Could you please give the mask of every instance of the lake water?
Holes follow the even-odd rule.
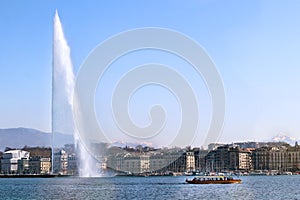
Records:
[[[63,178],[39,178],[7,179],[0,179],[0,199],[86,199],[140,199],[229,199],[265,199],[269,200],[282,199],[300,199],[300,175],[296,176],[256,176],[240,177],[242,180],[242,184],[219,185],[191,185],[185,183],[186,177],[121,177],[99,178],[79,178],[75,177]]]

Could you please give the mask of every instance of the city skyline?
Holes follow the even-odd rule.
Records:
[[[93,148],[97,149],[95,156],[98,164],[94,172],[103,172],[107,174],[116,173],[120,175],[147,175],[151,176],[174,175],[192,175],[189,173],[222,172],[245,175],[277,175],[288,175],[292,175],[292,171],[295,175],[299,174],[300,165],[299,160],[300,148],[297,142],[293,145],[282,142],[271,142],[267,143],[261,142],[245,142],[243,143],[221,144],[210,144],[208,149],[196,147],[174,148],[156,148],[139,145],[135,147],[122,147],[112,146],[103,143],[97,144],[93,144]],[[11,176],[17,175],[50,175],[51,162],[54,174],[69,175],[77,175],[82,169],[77,161],[78,157],[75,145],[66,144],[64,147],[52,149],[48,147],[30,147],[26,146],[21,149],[6,148],[4,153],[0,151],[0,176],[7,174]],[[49,156],[55,151],[52,158]],[[97,178],[99,175],[94,174]]]
[[[0,34],[1,38],[0,57],[0,90],[2,91],[0,103],[1,114],[0,123],[0,128],[19,127],[28,127],[50,132],[52,43],[52,20],[56,9],[59,11],[68,43],[71,47],[71,54],[75,75],[81,64],[93,48],[106,39],[122,31],[144,27],[159,27],[173,29],[189,36],[202,45],[215,64],[223,80],[226,97],[226,116],[220,142],[241,141],[256,141],[270,138],[280,133],[297,138],[300,128],[297,124],[300,118],[300,95],[296,92],[300,89],[298,84],[299,62],[297,55],[300,40],[297,36],[300,31],[298,10],[300,3],[294,0],[292,5],[281,2],[255,1],[243,3],[237,1],[223,2],[208,2],[208,1],[184,3],[169,1],[164,2],[154,1],[146,5],[136,2],[128,3],[122,2],[120,6],[115,6],[113,2],[103,3],[91,2],[83,6],[79,3],[69,8],[67,3],[59,2],[30,5],[25,3],[18,5],[0,3],[2,10],[0,24],[4,31]],[[142,62],[159,61],[163,60],[188,78],[196,91],[199,102],[200,118],[200,129],[193,145],[200,143],[202,139],[201,135],[206,131],[211,117],[211,108],[209,96],[202,77],[193,75],[193,70],[186,68],[186,64],[171,56],[155,52],[137,53],[138,60],[134,60],[133,56],[125,58],[107,72],[108,78],[104,78],[105,88],[98,86],[96,97],[98,101],[99,93],[108,91],[112,88],[110,79],[117,79],[128,67],[121,70],[117,66],[126,65],[134,66]],[[153,88],[136,95],[133,101],[138,103],[131,107],[133,114],[134,121],[139,124],[144,125],[148,123],[147,114],[151,102],[146,93],[153,90]],[[168,110],[177,109],[168,112],[171,116],[179,114],[174,97],[158,88],[156,94],[160,95],[159,104],[169,104]],[[97,111],[109,112],[106,107],[98,104]],[[179,117],[175,117],[169,120],[175,124]],[[145,102],[145,106],[138,101]],[[182,12],[186,9],[191,12]],[[76,14],[80,12],[84,15]]]

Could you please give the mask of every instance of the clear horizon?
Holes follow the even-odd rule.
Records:
[[[56,8],[60,15],[66,38],[71,49],[71,54],[74,70],[76,75],[82,63],[89,54],[99,43],[120,32],[136,28],[151,27],[161,27],[178,31],[192,38],[204,48],[215,64],[221,76],[225,88],[226,100],[226,109],[224,126],[219,142],[242,141],[259,141],[269,139],[281,133],[285,135],[299,139],[300,99],[299,88],[300,59],[298,55],[300,44],[299,34],[300,30],[300,2],[296,1],[283,2],[279,1],[254,1],[248,2],[230,1],[226,2],[216,1],[191,1],[187,3],[176,1],[154,1],[141,3],[137,1],[123,2],[112,1],[105,3],[93,1],[84,4],[76,2],[71,6],[64,2],[42,2],[29,1],[16,4],[7,2],[1,2],[0,24],[2,28],[0,35],[0,89],[1,93],[0,106],[0,128],[21,127],[27,127],[50,132],[51,118],[51,91],[53,19]],[[209,125],[211,114],[210,98],[202,76],[194,76],[194,71],[185,63],[178,58],[159,52],[150,52],[137,52],[114,63],[103,80],[104,85],[99,85],[96,94],[96,102],[100,101],[100,94],[109,94],[113,85],[113,81],[132,67],[145,62],[163,62],[172,66],[186,77],[196,91],[199,102],[200,124],[199,131],[192,145],[196,146],[202,139],[201,135],[206,131]],[[130,105],[133,121],[142,126],[150,123],[147,115],[149,108],[153,103],[166,104],[169,123],[176,125],[169,130],[169,136],[176,128],[179,113],[176,98],[160,88],[145,88],[141,93],[137,93],[131,100],[135,103]],[[110,110],[104,104],[96,104],[98,118],[110,124],[101,113],[106,113]],[[149,98],[148,91],[157,96],[155,100]],[[107,103],[110,99],[103,99]]]

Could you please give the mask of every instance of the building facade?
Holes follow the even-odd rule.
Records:
[[[11,150],[4,152],[4,154],[2,155],[1,164],[1,169],[3,174],[22,174],[27,173],[28,167],[28,162],[30,154],[29,152],[21,150]]]
[[[53,173],[58,174],[66,175],[68,172],[68,155],[65,150],[59,150],[58,152],[54,153],[53,164]]]
[[[126,154],[121,154],[113,156],[109,156],[107,160],[107,167],[117,171],[129,173],[133,173],[135,174],[149,172],[150,168],[150,160],[148,155],[141,155],[128,153]]]
[[[74,154],[68,155],[67,173],[70,175],[78,175],[78,171],[77,158],[76,154],[72,153]]]
[[[207,150],[205,150],[201,149],[197,148],[192,149],[194,150],[195,162],[195,171],[199,172],[203,172],[206,171],[206,167],[205,158],[207,155],[209,151]]]
[[[51,159],[49,158],[44,158],[40,156],[33,156],[35,157],[31,157],[29,161],[29,170],[30,174],[50,174],[51,170]]]
[[[284,172],[289,171],[293,172],[298,171],[300,170],[300,148],[297,142],[294,147],[290,146],[291,145],[279,146],[265,147],[259,148],[253,151],[253,155],[252,157],[254,170],[272,170],[280,172]]]
[[[209,152],[205,158],[206,164],[206,171],[213,172],[234,171],[248,171],[252,169],[252,153],[250,150],[242,149],[237,145],[224,145],[214,150]]]
[[[195,158],[194,151],[190,150],[191,151],[187,151],[185,154],[186,160],[186,171],[189,172],[194,172],[195,170]]]

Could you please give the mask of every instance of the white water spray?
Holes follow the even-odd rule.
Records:
[[[74,130],[74,124],[72,116],[72,105],[73,99],[72,99],[74,87],[74,76],[72,64],[70,56],[70,49],[64,36],[61,24],[57,11],[56,11],[54,19],[54,24],[53,47],[53,66],[52,89],[52,130],[55,132],[60,132],[66,134],[73,134]]]
[[[77,154],[78,158],[78,163],[79,175],[85,177],[96,176],[96,162],[85,149],[80,142],[78,135],[74,126],[73,113],[72,107],[73,107],[74,76],[70,53],[70,49],[65,38],[60,20],[60,19],[56,10],[54,21],[53,48],[53,61],[52,84],[52,150],[52,157],[53,159],[54,148],[57,143],[55,135],[57,133],[70,134],[74,134],[74,141]],[[52,171],[53,169],[53,161],[52,163]]]

